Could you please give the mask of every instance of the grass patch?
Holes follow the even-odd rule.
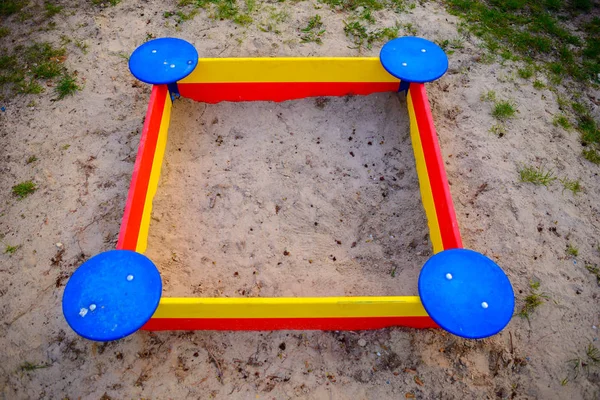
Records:
[[[74,95],[78,91],[82,89],[77,85],[75,77],[71,76],[65,73],[61,78],[56,87],[55,90],[57,94],[57,98],[60,100],[68,96]]]
[[[20,370],[23,371],[29,372],[32,371],[39,369],[47,368],[50,366],[46,364],[36,364],[28,362],[24,362],[20,367]]]
[[[520,311],[517,315],[522,318],[529,320],[531,315],[538,307],[544,303],[544,299],[550,298],[544,293],[539,293],[540,282],[530,282],[530,294],[525,297],[523,306]]]
[[[305,43],[314,42],[318,44],[322,44],[321,36],[327,31],[323,28],[323,24],[320,15],[315,15],[309,19],[306,27],[301,29],[303,33],[301,36],[301,41]]]
[[[583,188],[582,187],[580,182],[579,179],[575,180],[570,180],[567,178],[563,178],[559,180],[560,182],[563,186],[563,192],[566,190],[572,191],[573,195],[576,195],[581,192]]]
[[[467,23],[467,29],[482,40],[490,51],[496,54],[504,54],[514,60],[529,61],[533,60],[544,66],[555,82],[566,76],[581,82],[600,81],[597,75],[600,71],[600,17],[595,17],[589,23],[579,22],[590,19],[577,17],[588,12],[585,7],[574,6],[575,3],[584,2],[591,7],[591,0],[573,0],[569,2],[554,0],[541,1],[535,0],[447,0],[446,5],[449,12],[462,18]],[[583,39],[571,32],[563,21],[574,22],[580,24],[575,28],[583,33]],[[529,75],[529,71],[523,71],[525,75]]]
[[[44,6],[45,11],[45,15],[48,19],[60,13],[63,9],[63,7],[61,6],[56,5],[49,2],[46,2]]]
[[[597,280],[597,283],[600,284],[600,267],[599,267],[595,265],[588,264],[584,266],[588,271],[589,272],[595,276]]]
[[[534,73],[535,72],[533,67],[529,65],[524,68],[520,69],[517,70],[519,76],[524,79],[529,79],[533,77]]]
[[[492,111],[492,116],[499,120],[504,121],[508,119],[513,118],[516,113],[516,108],[513,102],[509,101],[500,101],[494,104]]]
[[[30,156],[26,161],[26,164],[30,164],[36,161],[38,161],[38,158],[34,155]]]
[[[11,32],[9,28],[4,27],[0,27],[0,38],[6,37],[6,36],[10,35]]]
[[[578,248],[569,243],[568,245],[567,243],[566,253],[568,256],[577,257],[579,253]]]
[[[371,49],[373,45],[391,40],[398,37],[400,26],[388,27],[381,29],[371,29],[357,21],[348,22],[344,21],[344,31],[347,37],[350,38],[357,49],[366,48]]]
[[[489,131],[494,134],[498,136],[498,137],[502,137],[507,133],[506,128],[503,124],[499,123],[492,126]]]
[[[547,170],[542,166],[526,166],[519,170],[520,181],[526,183],[534,183],[532,184],[547,186],[551,183],[556,179],[552,170]]]
[[[20,245],[13,246],[7,245],[5,245],[5,248],[4,253],[7,254],[11,255],[15,253],[20,247]]]
[[[588,149],[586,149],[582,150],[582,156],[587,160],[597,165],[600,165],[600,153],[596,150],[592,148]]]
[[[576,379],[583,370],[589,375],[591,369],[600,366],[600,350],[591,343],[585,348],[583,356],[577,355],[576,358],[572,359],[568,361],[572,368],[573,379]]]
[[[18,12],[23,8],[26,3],[24,1],[20,0],[4,0],[0,1],[0,16],[8,16],[14,14]]]
[[[543,82],[539,80],[535,80],[533,83],[533,87],[537,90],[543,90],[546,86]]]
[[[33,193],[37,190],[37,186],[31,181],[26,181],[13,186],[12,189],[13,195],[19,198],[19,200],[26,198],[29,195]]]
[[[66,58],[66,51],[64,47],[58,48],[47,42],[39,42],[26,46],[15,46],[11,54],[7,51],[0,49],[0,89],[5,89],[9,95],[14,94],[39,94],[45,91],[44,86],[40,81],[51,81],[53,84],[57,78],[68,74],[68,70],[63,64]]]
[[[555,127],[561,126],[564,129],[568,131],[572,128],[568,118],[564,115],[560,114],[561,115],[555,115],[552,122]]]

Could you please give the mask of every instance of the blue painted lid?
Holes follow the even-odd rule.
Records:
[[[198,54],[194,46],[188,42],[184,40],[176,38],[159,38],[147,42],[138,47],[132,54],[129,60],[129,68],[131,72],[137,79],[150,84],[167,84],[176,82],[188,76],[195,68],[198,62]]]
[[[509,322],[513,314],[515,302],[512,286],[504,271],[491,259],[475,251],[464,249],[449,249],[436,254],[426,262],[420,273],[418,287],[420,297],[425,309],[432,319],[442,328],[458,336],[471,339],[478,339],[491,336],[501,331]]]
[[[162,290],[162,284],[159,272],[151,260],[141,254],[127,250],[113,250],[98,254],[81,265],[70,278],[65,288],[62,301],[63,313],[68,323],[75,332],[88,339],[98,341],[118,340],[135,332],[149,320],[158,306]]]
[[[418,83],[430,82],[439,78],[448,70],[448,59],[444,51],[436,44],[428,40],[417,37],[401,37],[390,41],[385,44],[380,51],[380,60],[384,68],[392,75],[402,81]]]

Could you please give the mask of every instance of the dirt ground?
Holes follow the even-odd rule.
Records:
[[[63,11],[50,19],[52,27],[32,1],[30,18],[23,21],[15,15],[0,20],[11,32],[0,40],[0,49],[43,40],[59,45],[63,35],[70,37],[65,64],[76,73],[83,90],[57,102],[50,87],[44,94],[4,97],[0,105],[0,224],[2,246],[19,246],[13,251],[0,254],[0,391],[3,399],[113,399],[130,398],[337,399],[432,398],[455,399],[507,398],[526,399],[600,399],[600,374],[585,350],[599,347],[600,305],[598,280],[584,267],[599,265],[600,167],[581,159],[579,136],[551,124],[558,111],[556,93],[546,89],[538,90],[515,74],[515,62],[481,64],[482,51],[476,39],[463,36],[463,46],[450,55],[450,71],[427,87],[465,246],[493,257],[507,272],[516,292],[518,313],[531,292],[530,281],[539,282],[542,304],[524,318],[516,315],[506,329],[495,337],[477,341],[463,340],[439,330],[388,329],[365,332],[140,332],[117,342],[101,344],[84,340],[70,330],[61,314],[61,298],[66,280],[83,260],[115,246],[150,90],[130,75],[125,57],[149,37],[178,36],[195,44],[201,56],[353,56],[359,53],[343,33],[345,15],[317,2],[262,3],[253,23],[246,29],[228,20],[211,20],[204,10],[178,25],[163,12],[176,9],[178,4],[125,0],[113,7],[65,2]],[[374,11],[381,26],[411,23],[419,36],[434,40],[458,38],[458,22],[439,3],[425,2],[401,13]],[[526,165],[546,166],[560,178],[579,179],[584,190],[575,196],[556,180],[546,187],[519,182],[519,169]],[[490,104],[480,99],[489,90],[515,102],[518,112],[501,138],[489,131],[494,122]],[[321,44],[300,42],[300,29],[317,13],[327,28]],[[21,201],[12,194],[12,186],[32,179],[39,189]],[[261,20],[270,18],[270,8],[287,11],[288,17],[266,30]],[[588,89],[580,94],[592,105],[595,118],[600,119],[598,90]],[[303,107],[320,112],[343,105],[343,101],[332,101],[319,111],[308,100]],[[312,177],[297,174],[297,185],[312,185]],[[386,227],[373,225],[374,236],[388,234]],[[182,100],[182,112],[202,108]],[[284,205],[282,216],[298,212],[292,204]],[[360,54],[377,55],[378,45]],[[285,140],[300,144],[303,137],[291,136]],[[577,255],[566,253],[567,245],[578,248]]]

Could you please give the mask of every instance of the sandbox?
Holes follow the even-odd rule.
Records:
[[[83,263],[69,280],[63,296],[63,313],[72,328],[86,338],[104,341],[118,339],[139,330],[258,330],[293,329],[350,330],[402,326],[419,328],[440,327],[465,338],[483,338],[497,333],[509,323],[514,307],[514,294],[507,276],[493,260],[463,247],[424,83],[440,78],[449,66],[442,48],[422,38],[406,37],[387,42],[378,57],[318,58],[237,58],[201,59],[192,44],[173,37],[146,42],[131,55],[130,68],[137,78],[153,85],[116,250],[104,252]]]

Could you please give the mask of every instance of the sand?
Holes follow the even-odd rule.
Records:
[[[52,88],[39,95],[19,95],[1,100],[0,125],[0,236],[5,245],[20,246],[13,254],[0,254],[0,399],[102,398],[199,399],[389,399],[407,398],[430,399],[599,399],[600,378],[593,366],[576,374],[571,360],[585,357],[585,348],[599,343],[600,310],[598,281],[584,266],[599,265],[600,209],[600,168],[582,159],[578,134],[553,126],[552,119],[559,112],[556,93],[566,96],[565,88],[537,90],[515,72],[523,65],[509,61],[481,64],[482,44],[477,38],[459,33],[457,20],[437,2],[421,2],[404,12],[373,11],[379,27],[401,25],[400,35],[410,34],[405,24],[411,24],[418,35],[433,40],[461,38],[463,47],[451,53],[449,73],[427,87],[464,244],[495,259],[505,269],[515,289],[518,312],[534,279],[548,298],[526,319],[515,316],[502,334],[480,341],[465,341],[438,330],[386,329],[368,332],[140,332],[118,342],[100,345],[83,339],[70,330],[61,314],[61,298],[67,278],[83,260],[115,246],[150,92],[148,86],[135,81],[128,71],[126,57],[149,36],[177,36],[193,42],[203,57],[252,56],[338,56],[377,55],[379,46],[359,52],[343,34],[344,22],[351,16],[317,2],[259,3],[253,24],[247,29],[226,21],[211,20],[205,10],[179,25],[162,13],[179,9],[176,3],[124,0],[115,7],[94,6],[89,2],[61,2],[65,11],[45,21],[42,1],[30,1],[31,19],[21,21],[17,15],[0,19],[11,33],[0,39],[0,49],[45,40],[59,46],[63,35],[68,37],[66,66],[77,71],[83,90],[66,100],[55,101]],[[241,212],[246,201],[251,221],[259,216],[279,229],[299,228],[300,214],[316,218],[308,209],[314,174],[289,174],[298,184],[275,188],[290,199],[301,200],[302,209],[278,198],[260,199],[252,187],[241,191],[227,188],[210,209],[210,196],[195,199],[197,210]],[[375,244],[360,243],[361,250],[393,248],[399,258],[407,249],[393,245],[388,232],[402,232],[400,219],[340,238],[342,245],[327,242],[318,266],[334,266],[328,255],[339,255],[349,263],[357,248],[346,248],[351,241],[374,233]],[[520,183],[518,169],[524,165],[546,165],[561,178],[580,179],[584,190],[575,197],[557,181],[546,187]],[[494,89],[500,99],[513,99],[519,111],[502,138],[491,133],[491,105],[480,100],[481,94]],[[302,258],[301,235],[286,236],[289,243],[271,233],[273,261],[262,266],[264,272],[281,261],[303,267],[292,271],[299,274],[311,267]],[[321,16],[326,29],[322,45],[300,42],[301,29],[315,13]],[[315,139],[312,133],[291,135],[284,131],[265,132],[323,158],[323,152],[310,140],[301,148],[300,140]],[[248,267],[252,243],[246,236],[246,250],[237,250],[238,237],[219,239],[230,243],[227,257],[215,251],[217,266],[231,263],[235,251],[248,255],[242,264]],[[214,187],[225,166],[215,139],[194,151],[213,151],[211,158],[219,163],[207,177]],[[600,119],[600,91],[591,87],[576,87],[579,99],[589,104],[596,119]],[[405,129],[395,130],[403,157],[392,154],[389,167],[409,165]],[[12,185],[31,179],[40,189],[20,202],[11,194]],[[215,127],[205,113],[206,125],[172,134],[170,145],[193,133],[199,142],[201,129],[222,129],[225,117]],[[366,179],[369,173],[359,168],[356,184],[372,187],[379,207],[389,201],[379,197],[383,183]],[[381,158],[370,174],[377,179],[383,174],[390,192],[402,197],[404,190],[391,190],[390,174]],[[288,12],[288,18],[277,24],[277,31],[260,29],[273,10]],[[200,118],[201,104],[180,103],[181,121]],[[351,162],[346,150],[327,162],[330,167],[313,166],[327,172]],[[234,133],[224,130],[222,147],[238,152]],[[385,271],[385,285],[401,284],[408,267],[395,279]],[[362,145],[358,158],[384,149]],[[326,193],[317,204],[323,210],[333,210]],[[242,285],[227,285],[228,295],[238,297]],[[566,255],[567,243],[579,248],[577,257]],[[321,113],[345,111],[329,102]],[[279,285],[277,292],[301,290],[291,279],[289,289]],[[337,232],[336,225],[322,225],[327,236]],[[330,142],[350,147],[334,132]],[[43,368],[28,371],[21,368],[26,362]],[[410,206],[414,199],[401,199],[397,207]],[[268,154],[263,164],[273,163],[277,154]],[[336,209],[353,204],[345,196]],[[176,172],[167,165],[163,179]],[[290,244],[291,257],[279,253]],[[75,45],[75,39],[88,46],[85,51]],[[239,160],[232,160],[232,168],[241,168]],[[241,142],[251,143],[243,130]],[[339,189],[341,183],[332,179],[331,186]],[[311,100],[305,106],[316,113]],[[273,216],[275,204],[283,208]],[[26,163],[34,154],[39,161]],[[193,218],[206,218],[200,211]]]
[[[163,171],[153,209],[147,255],[159,266],[167,296],[311,296],[416,295],[419,269],[431,253],[410,140],[405,100],[393,93],[367,96],[307,99],[280,103],[267,102],[206,104],[183,100],[175,101]]]

